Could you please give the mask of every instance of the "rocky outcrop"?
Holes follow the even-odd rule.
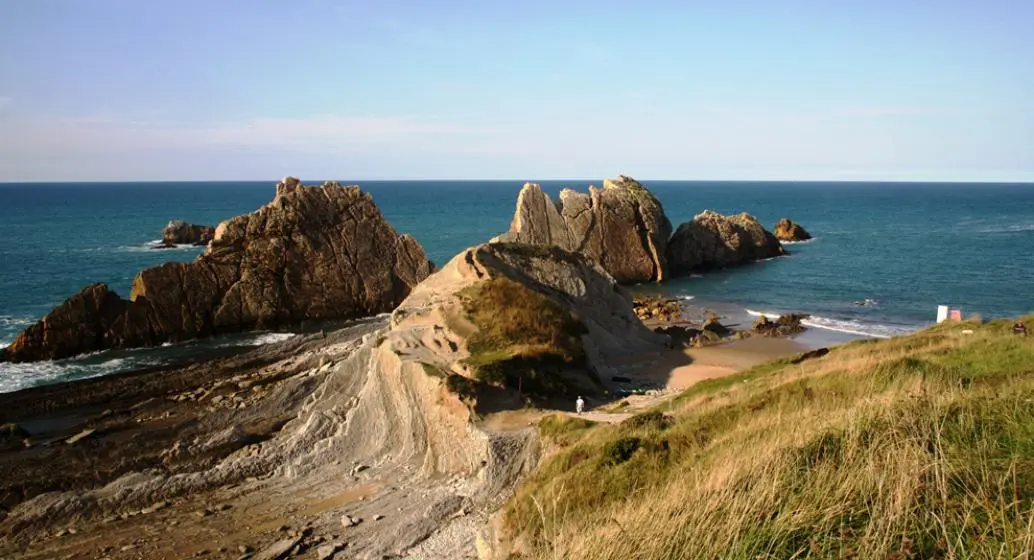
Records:
[[[798,242],[808,240],[812,238],[811,234],[798,224],[786,218],[781,218],[774,228],[774,234],[778,240],[785,242]]]
[[[653,296],[633,298],[633,304],[636,315],[644,322],[650,322],[667,323],[677,321],[681,319],[684,312],[684,307],[679,299],[669,299]]]
[[[667,246],[667,261],[673,275],[685,274],[698,269],[724,268],[787,254],[785,250],[772,233],[768,231],[752,216],[746,213],[729,216],[724,216],[712,210],[708,210],[679,226]]]
[[[201,246],[206,245],[210,242],[214,235],[215,231],[215,227],[187,223],[179,220],[172,220],[167,224],[162,233],[162,242],[155,248],[167,248],[174,247],[178,245],[190,245]]]
[[[535,184],[525,184],[518,197],[516,211],[509,231],[496,240],[544,246],[553,245],[565,250],[580,253],[599,264],[619,283],[666,280],[668,272],[665,249],[672,228],[661,204],[646,187],[629,177],[621,176],[617,179],[604,181],[602,189],[590,185],[588,194],[564,188],[556,204]]]
[[[149,346],[230,332],[281,327],[307,320],[359,317],[390,311],[407,296],[413,287],[430,273],[432,267],[418,243],[410,236],[397,234],[380,213],[371,196],[356,187],[327,183],[319,187],[303,187],[298,179],[290,177],[278,184],[274,200],[255,212],[220,223],[206,251],[192,263],[168,263],[142,271],[134,280],[129,300],[123,300],[101,283],[88,286],[21,333],[14,343],[0,353],[0,360],[27,361],[62,358],[103,349]]]
[[[396,353],[404,359],[431,365],[445,374],[476,380],[483,379],[478,370],[486,365],[485,355],[499,362],[521,360],[526,364],[533,354],[548,354],[555,343],[552,336],[535,338],[535,329],[552,335],[550,327],[561,320],[576,321],[580,360],[565,370],[588,372],[588,376],[569,378],[564,383],[578,385],[587,392],[593,391],[593,383],[610,378],[615,371],[609,364],[611,358],[663,348],[668,342],[665,336],[652,332],[636,317],[631,298],[603,268],[579,255],[556,248],[497,242],[468,248],[417,287],[393,314],[391,341]],[[525,328],[509,329],[520,325],[520,313],[535,312],[526,302],[536,298],[548,320],[533,316]],[[484,287],[500,281],[505,282],[509,298],[495,299],[485,296]],[[488,325],[494,329],[490,348],[482,341],[472,344],[478,337],[474,333]],[[470,311],[474,307],[490,318],[489,325],[480,324]],[[513,345],[506,337],[520,337]]]

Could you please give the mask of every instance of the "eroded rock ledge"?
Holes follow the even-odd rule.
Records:
[[[302,186],[297,178],[289,177],[278,183],[274,200],[256,211],[224,222],[217,227],[207,250],[192,263],[168,263],[142,271],[134,280],[129,300],[124,300],[102,283],[88,286],[21,333],[12,345],[0,353],[0,359],[18,362],[63,358],[104,349],[151,346],[230,332],[281,327],[307,320],[354,318],[393,310],[433,268],[419,244],[410,235],[399,235],[383,217],[370,195],[356,186],[342,186],[333,181],[320,186]]]

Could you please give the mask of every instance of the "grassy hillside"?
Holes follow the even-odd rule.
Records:
[[[1034,550],[1034,336],[1011,335],[1009,322],[944,324],[905,338],[850,343],[821,358],[794,365],[783,359],[734,376],[699,384],[657,412],[638,416],[616,426],[591,425],[583,421],[553,417],[542,422],[542,433],[554,451],[505,508],[505,522],[520,558],[660,559],[665,558],[1029,558]]]

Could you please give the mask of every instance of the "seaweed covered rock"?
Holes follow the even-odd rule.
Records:
[[[354,318],[393,310],[433,268],[419,244],[410,236],[397,234],[380,212],[370,195],[356,186],[342,186],[334,182],[312,187],[303,186],[297,178],[289,177],[279,183],[273,201],[254,212],[227,220],[217,227],[207,250],[192,263],[168,263],[142,271],[135,279],[128,302],[100,283],[88,286],[21,333],[11,346],[0,352],[0,359],[19,362],[62,358],[104,349],[150,346],[224,333],[281,327],[307,320]]]
[[[768,318],[764,316],[759,316],[752,325],[751,331],[757,335],[773,337],[782,337],[796,335],[807,329],[801,322],[809,316],[802,314],[788,314],[780,316],[774,320]]]
[[[629,177],[622,176],[613,180],[604,180],[602,189],[590,185],[588,194],[564,188],[555,204],[537,184],[526,183],[519,194],[514,217],[509,231],[496,240],[544,246],[553,245],[565,250],[579,253],[599,264],[618,282],[629,283],[648,281],[661,282],[667,278],[666,245],[673,229],[660,202],[645,186]]]
[[[685,274],[697,269],[709,269],[729,267],[787,254],[777,238],[761,225],[756,218],[747,213],[725,216],[710,209],[696,216],[690,221],[680,225],[667,245],[667,261],[673,275]]]

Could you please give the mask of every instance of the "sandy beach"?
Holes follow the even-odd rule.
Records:
[[[618,399],[587,399],[588,410],[579,417],[596,422],[617,423],[668,400],[701,381],[728,376],[774,359],[809,351],[811,347],[791,339],[754,337],[703,347],[669,349],[665,351],[631,356],[615,361],[621,373],[635,379],[636,384],[654,387],[643,394],[634,394]],[[558,412],[576,416],[572,402],[569,408],[512,410],[492,414],[483,419],[483,427],[494,430],[517,430],[534,424],[543,417]]]

